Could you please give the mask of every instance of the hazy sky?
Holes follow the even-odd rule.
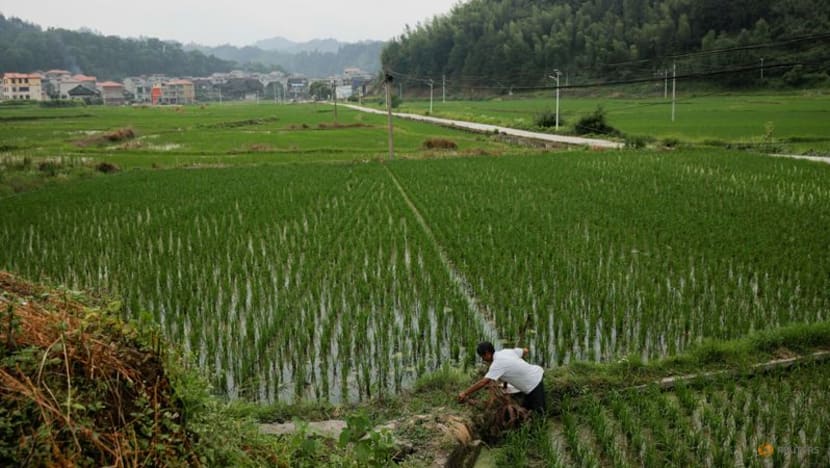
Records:
[[[332,37],[345,41],[354,41],[366,39],[388,39],[403,32],[405,24],[413,25],[437,14],[447,13],[459,0],[353,0],[349,1],[325,0],[288,2],[284,0],[238,0],[232,1],[210,0],[144,0],[136,1],[86,0],[79,2],[60,0],[14,1],[0,0],[0,13],[6,16],[16,16],[45,28],[50,26],[74,29],[85,27],[110,35],[132,37],[145,36],[214,45],[226,43],[244,45],[279,35],[295,41]]]

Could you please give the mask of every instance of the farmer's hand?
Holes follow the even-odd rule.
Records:
[[[523,358],[528,356],[529,354],[529,349],[527,348],[523,348]]]
[[[458,402],[462,403],[466,401],[468,397],[467,393],[463,391],[459,393],[457,398]]]

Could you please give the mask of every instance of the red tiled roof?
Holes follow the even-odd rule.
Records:
[[[70,74],[70,72],[66,70],[54,69],[53,70],[49,70],[45,73],[48,74]]]
[[[5,78],[41,78],[41,76],[37,74],[12,73],[6,73],[2,76]]]
[[[88,76],[81,74],[77,74],[73,76],[72,75],[72,80],[77,81],[96,81],[96,77],[92,76]]]
[[[123,87],[123,84],[116,82],[111,81],[107,81],[107,82],[98,83],[98,86],[103,88],[106,87]]]

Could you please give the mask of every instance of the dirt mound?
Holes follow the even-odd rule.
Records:
[[[96,134],[80,140],[76,141],[74,145],[81,147],[95,146],[110,143],[115,143],[122,142],[134,139],[137,136],[135,131],[131,128],[127,127],[107,132]]]
[[[0,402],[0,466],[56,466],[95,465],[102,466],[163,465],[173,462],[189,463],[191,450],[185,433],[179,405],[158,354],[139,344],[136,333],[121,323],[114,315],[117,305],[106,306],[102,301],[69,290],[52,290],[22,281],[7,273],[0,273]]]

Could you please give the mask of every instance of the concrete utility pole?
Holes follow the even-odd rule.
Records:
[[[336,84],[336,80],[332,80],[332,98],[334,102],[334,121],[336,127],[337,125],[338,120],[337,105]]]
[[[560,125],[559,126],[560,120],[559,116],[560,110],[560,81],[561,73],[558,69],[554,71],[556,75],[549,75],[549,78],[556,80],[556,107],[555,128],[558,132]]]
[[[442,95],[443,93],[442,99],[442,103],[446,104],[446,74],[442,75]]]
[[[385,75],[386,102],[388,125],[388,140],[389,160],[395,159],[394,158],[393,122],[391,100],[391,89],[393,78],[391,74],[387,73]]]
[[[761,64],[760,75],[761,80],[763,81],[764,79],[764,65],[765,59],[762,57],[760,60]]]
[[[664,99],[668,99],[668,69],[664,69]]]
[[[676,75],[677,77],[676,69],[677,71],[676,63],[673,63],[673,70],[672,93],[672,122],[675,122],[676,118]]]
[[[433,92],[434,82],[431,78],[429,81],[430,91],[430,105],[429,112],[431,116],[433,112]]]

